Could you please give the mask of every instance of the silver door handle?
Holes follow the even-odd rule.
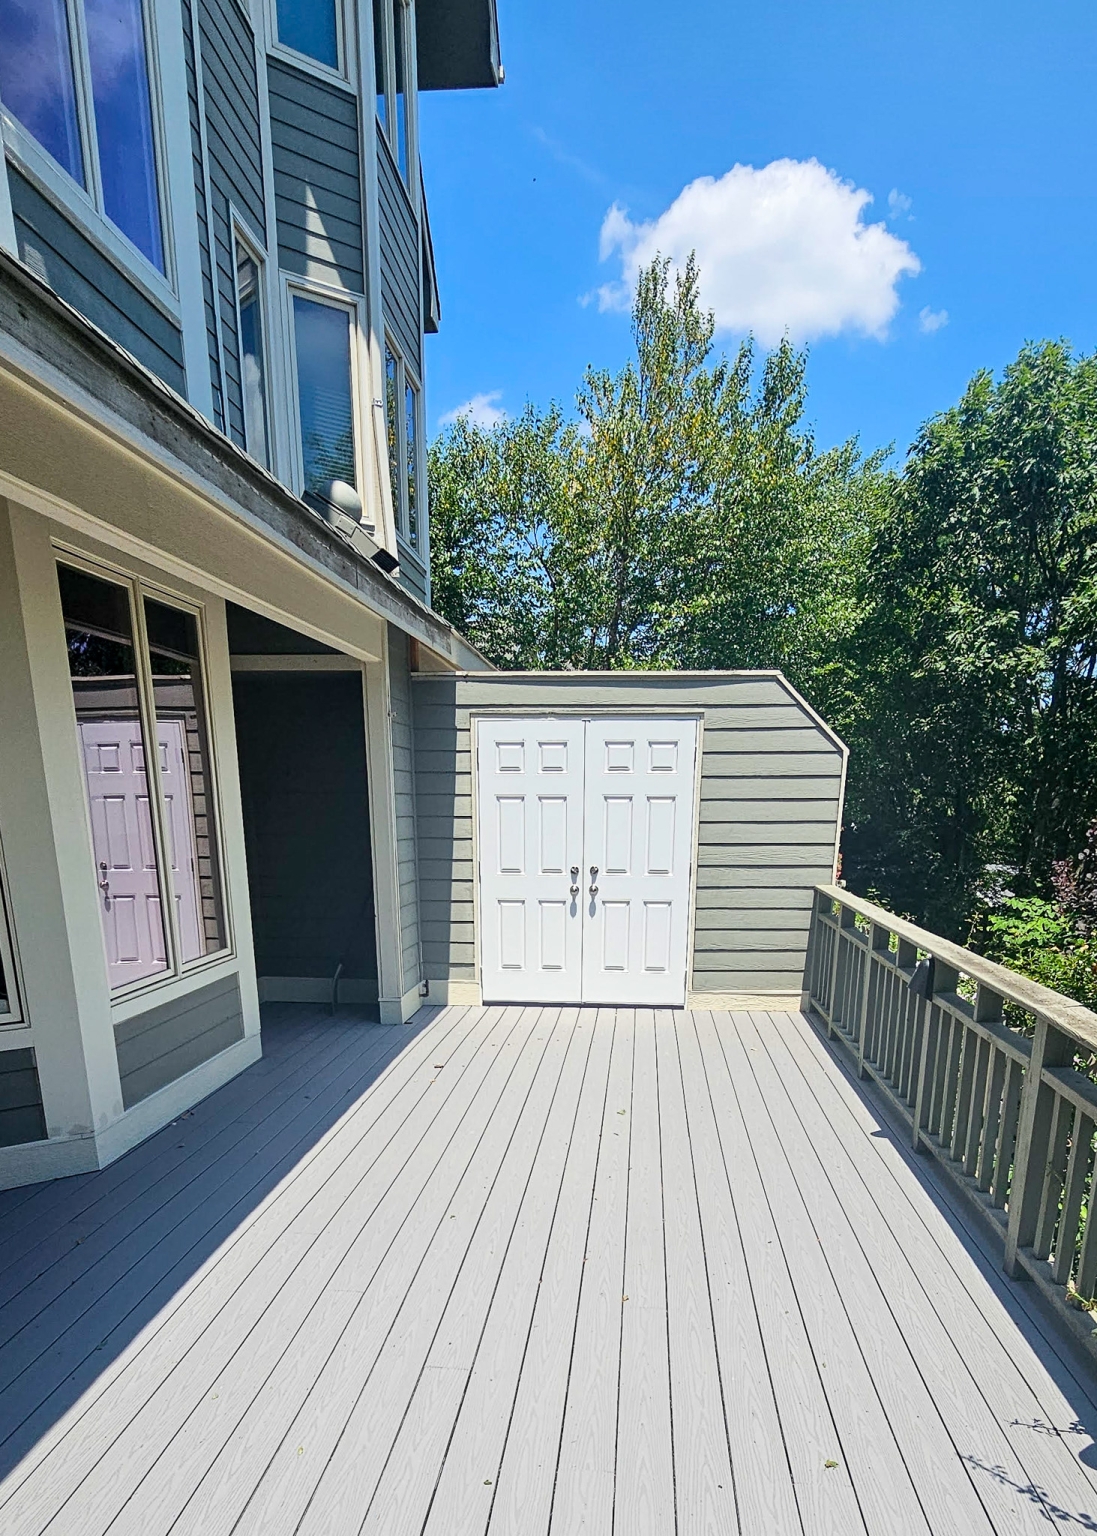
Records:
[[[580,891],[580,887],[576,884],[572,884],[570,887],[570,894],[573,898],[578,895]]]
[[[598,887],[595,882],[599,872],[598,866],[591,865],[590,868],[591,883],[589,889],[589,893],[592,897],[598,894]]]
[[[570,894],[573,898],[579,894],[580,888],[578,882],[579,872],[579,866],[572,866],[570,871],[571,877]]]
[[[109,904],[110,892],[110,887],[109,880],[107,876],[108,867],[106,862],[101,861],[99,866],[101,873],[101,877],[98,883],[98,887],[104,894],[104,898]]]

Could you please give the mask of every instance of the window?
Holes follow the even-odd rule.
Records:
[[[378,120],[397,160],[401,174],[408,185],[411,157],[409,100],[412,91],[411,64],[414,54],[413,14],[410,5],[403,0],[373,0],[374,42]]]
[[[263,323],[260,267],[246,246],[237,237],[236,256],[238,330],[245,445],[250,455],[269,469],[270,463],[264,356],[264,328]]]
[[[386,423],[390,479],[397,533],[412,549],[419,550],[421,515],[420,444],[420,391],[405,363],[391,342],[386,341],[385,363]]]
[[[22,1017],[13,946],[3,883],[3,868],[0,862],[0,1025],[19,1023]]]
[[[340,70],[339,23],[336,0],[277,0],[277,19],[278,39],[284,45],[334,70]]]
[[[216,829],[211,758],[196,614],[142,591],[140,586],[61,563],[58,573],[79,742],[91,827],[95,879],[112,993],[169,974],[227,946]]]
[[[324,496],[331,482],[339,480],[357,489],[352,368],[352,312],[347,308],[294,293],[293,315],[304,488],[305,493]]]
[[[88,195],[95,205],[161,273],[165,270],[163,239],[153,120],[153,101],[144,0],[29,0],[0,0],[0,97],[6,110]]]

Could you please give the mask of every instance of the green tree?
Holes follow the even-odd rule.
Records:
[[[731,360],[713,353],[713,318],[699,304],[695,263],[671,278],[667,261],[655,261],[640,277],[632,315],[636,357],[616,374],[590,368],[577,395],[577,421],[568,422],[556,405],[541,413],[530,405],[520,417],[485,432],[463,419],[432,445],[429,461],[434,555],[434,599],[440,610],[501,666],[596,668],[782,666],[800,686],[819,689],[833,666],[837,645],[859,616],[858,573],[886,507],[888,482],[878,457],[863,461],[854,442],[820,454],[805,423],[805,357],[785,343],[758,363],[749,339]]]
[[[850,881],[948,933],[960,934],[994,878],[1015,885],[1019,896],[1048,895],[1052,863],[1073,852],[1097,810],[1097,357],[1075,357],[1063,343],[1026,346],[997,383],[984,371],[973,379],[958,406],[928,421],[914,445],[897,488],[893,515],[881,526],[868,566],[862,616],[845,648],[846,704],[841,722],[853,748],[845,851]]]

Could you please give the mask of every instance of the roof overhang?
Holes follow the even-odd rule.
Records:
[[[418,87],[422,91],[497,87],[502,82],[503,72],[500,61],[496,0],[417,0],[416,13]]]

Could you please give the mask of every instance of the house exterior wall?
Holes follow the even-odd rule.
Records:
[[[801,996],[814,885],[833,879],[844,782],[845,748],[779,674],[774,673],[483,674],[446,677],[418,675],[413,680],[421,925],[424,972],[434,997],[472,998],[479,984],[476,914],[475,782],[471,722],[480,713],[599,713],[683,710],[700,715],[702,731],[689,993],[692,1006],[719,1006],[733,1000]]]

